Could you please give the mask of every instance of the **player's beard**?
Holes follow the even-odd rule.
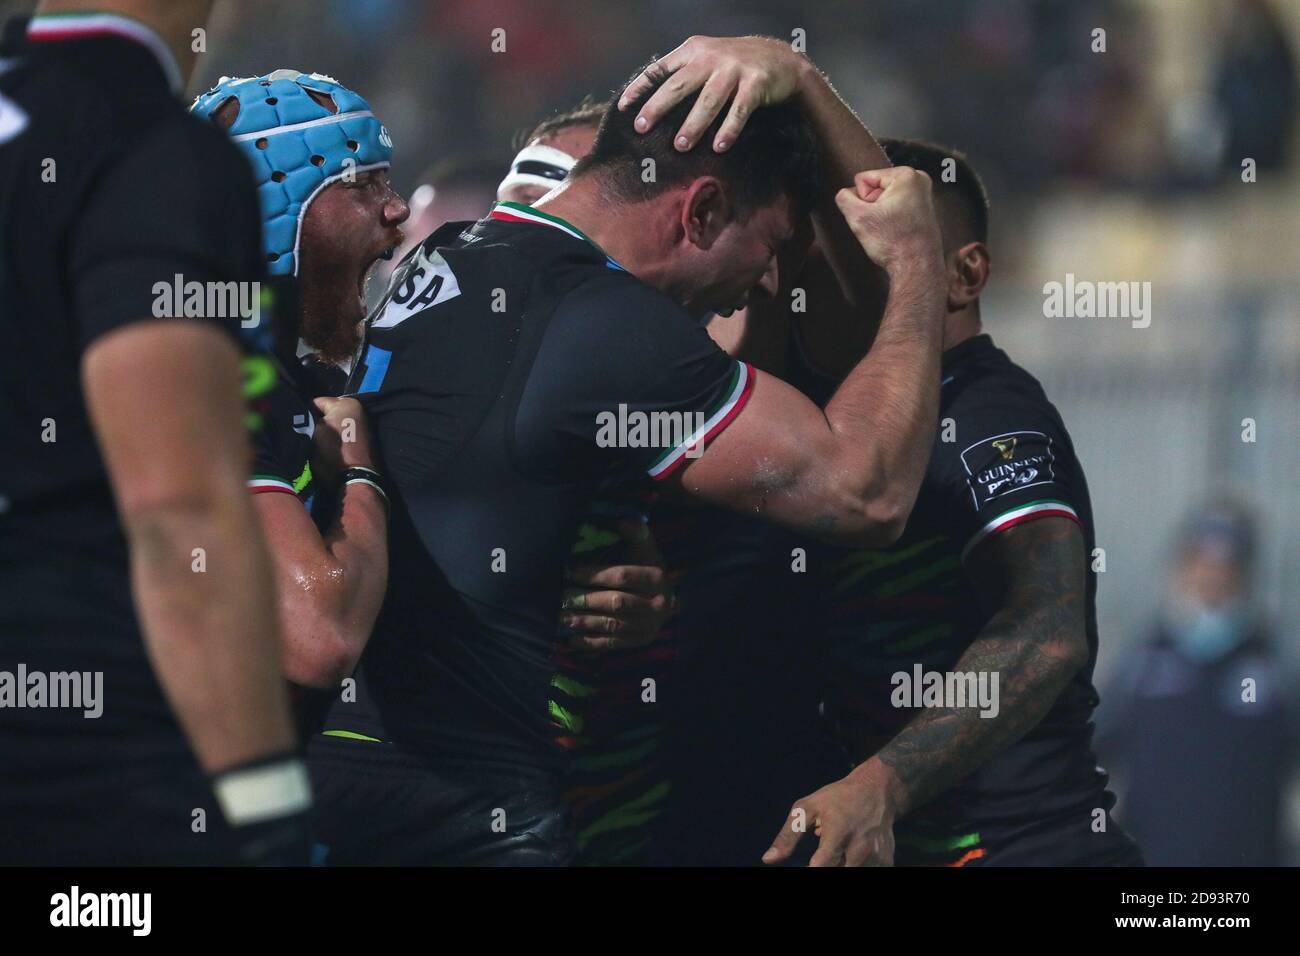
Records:
[[[343,279],[330,284],[330,288],[322,288],[316,283],[307,282],[302,290],[302,303],[299,332],[302,339],[323,361],[337,365],[352,357],[360,345],[363,316],[358,302],[355,280]]]

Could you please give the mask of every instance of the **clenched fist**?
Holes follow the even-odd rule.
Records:
[[[354,398],[318,397],[313,402],[321,417],[317,420],[313,437],[315,448],[313,462],[317,471],[326,482],[332,482],[343,471],[351,467],[373,468],[373,459],[368,422],[362,404]]]
[[[859,172],[855,177],[854,187],[841,189],[836,195],[836,203],[854,235],[870,258],[888,272],[919,261],[928,267],[938,261],[942,269],[942,241],[933,202],[930,177],[925,173],[905,166]]]

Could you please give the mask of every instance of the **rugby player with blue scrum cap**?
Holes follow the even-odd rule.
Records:
[[[274,276],[296,279],[297,310],[280,308],[262,331],[278,358],[278,383],[255,408],[262,420],[254,436],[256,458],[249,486],[274,562],[285,675],[297,686],[322,691],[299,696],[299,729],[309,734],[324,714],[315,707],[351,673],[370,634],[387,582],[386,504],[382,479],[375,467],[363,411],[355,400],[323,397],[319,372],[354,348],[363,314],[364,282],[372,266],[400,244],[408,207],[386,179],[392,156],[392,139],[362,97],[326,76],[281,69],[259,77],[225,78],[195,101],[190,110],[226,130],[251,163],[259,195],[266,269]],[[320,531],[309,510],[317,477],[338,488]]]

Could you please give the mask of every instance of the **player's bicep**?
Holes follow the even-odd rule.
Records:
[[[689,457],[675,478],[687,494],[711,504],[766,519],[799,530],[817,528],[833,531],[837,511],[831,491],[818,485],[817,470],[812,467],[819,457],[830,454],[831,432],[823,412],[803,394],[776,377],[754,369],[754,386],[743,411],[694,458]]]
[[[81,361],[86,405],[123,513],[181,504],[200,504],[217,490],[242,483],[249,458],[243,425],[239,356],[232,338],[215,326],[185,318],[132,323],[102,335],[88,346]]]

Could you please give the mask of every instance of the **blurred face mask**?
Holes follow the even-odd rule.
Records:
[[[1188,602],[1175,605],[1167,615],[1167,627],[1178,648],[1191,658],[1200,661],[1214,661],[1222,658],[1243,642],[1249,632],[1250,616],[1248,606],[1243,601],[1231,601],[1215,607]]]

